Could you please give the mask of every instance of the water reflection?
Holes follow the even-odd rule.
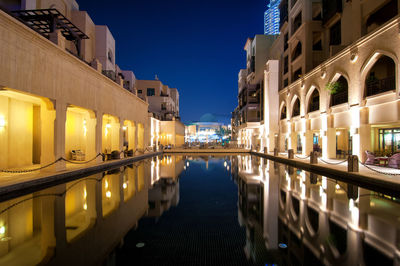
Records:
[[[154,158],[105,172],[93,175],[0,203],[0,265],[34,265],[38,264],[67,265],[101,264],[110,257],[109,252],[115,248],[132,228],[137,228],[139,219],[145,216],[160,217],[173,207],[184,205],[184,209],[203,221],[202,226],[193,225],[192,231],[201,230],[202,234],[212,231],[216,234],[222,230],[206,226],[211,223],[202,214],[207,211],[217,209],[222,206],[229,206],[228,201],[234,198],[226,196],[213,200],[215,195],[223,194],[222,175],[230,172],[238,190],[237,212],[239,225],[246,231],[243,249],[248,260],[256,265],[275,264],[298,265],[341,264],[346,265],[399,264],[400,230],[400,211],[398,199],[346,183],[259,158],[245,155],[210,157],[168,156]],[[182,194],[197,204],[195,208],[186,204],[180,190],[184,191],[184,181],[179,178],[184,170],[188,173],[193,170],[199,177],[191,180],[192,190]],[[195,201],[186,193],[199,193],[207,196],[203,200]],[[205,177],[206,173],[211,173],[213,169],[221,175]],[[220,220],[233,213],[217,213]],[[231,210],[236,213],[236,199]],[[236,187],[231,183],[235,194]],[[178,226],[177,232],[183,230]],[[227,238],[235,236],[223,235]]]
[[[368,265],[377,263],[381,264],[399,262],[400,233],[400,210],[399,202],[395,198],[358,187],[354,185],[330,179],[324,176],[320,176],[291,167],[250,156],[239,156],[232,159],[232,176],[238,185],[239,195],[239,223],[246,227],[247,235],[245,250],[247,257],[257,264],[268,263],[274,263],[292,265],[340,264],[349,265],[363,264]]]
[[[66,188],[67,190],[65,196],[65,218],[66,238],[68,242],[70,242],[90,227],[93,226],[96,220],[97,213],[96,210],[95,194],[97,179],[84,178],[86,179],[67,183]]]

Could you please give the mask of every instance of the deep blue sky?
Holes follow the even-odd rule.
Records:
[[[81,10],[87,11],[96,25],[108,25],[116,41],[116,62],[123,70],[132,70],[138,79],[154,79],[156,73],[162,82],[170,87],[176,87],[180,94],[180,114],[183,122],[196,121],[205,113],[224,114],[228,117],[237,105],[237,76],[240,69],[245,67],[245,55],[243,48],[247,38],[259,34],[263,34],[263,14],[267,5],[267,1],[257,0],[206,0],[199,1],[185,0],[153,0],[133,1],[77,0]]]

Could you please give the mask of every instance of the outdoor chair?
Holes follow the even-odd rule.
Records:
[[[71,150],[71,158],[72,160],[83,161],[85,160],[85,153],[81,150]]]
[[[365,162],[365,164],[370,165],[378,164],[379,163],[377,158],[376,158],[374,154],[368,151],[365,151],[367,158]]]
[[[395,154],[388,159],[388,167],[395,168],[399,168],[400,164],[400,153],[397,153]]]

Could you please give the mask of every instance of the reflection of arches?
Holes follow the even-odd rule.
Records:
[[[334,88],[334,89],[331,93],[330,102],[330,106],[333,106],[345,103],[349,102],[348,101],[348,82],[344,75],[339,73],[336,73],[330,83]]]
[[[318,89],[314,86],[312,86],[310,90],[308,92],[306,98],[307,108],[307,112],[311,112],[315,111],[320,110],[320,94]]]
[[[300,41],[299,41],[294,49],[293,48],[292,56],[291,60],[293,61],[294,60],[302,54],[302,45]]]
[[[294,97],[292,104],[292,117],[299,116],[300,114],[300,102],[299,97],[295,96],[297,97]]]
[[[396,76],[397,69],[396,65],[397,59],[394,55],[384,52],[375,52],[366,62],[362,68],[362,79],[364,79],[364,87],[365,85],[364,93],[364,97],[375,95],[387,91],[396,90]]]

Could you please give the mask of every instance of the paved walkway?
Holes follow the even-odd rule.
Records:
[[[310,164],[310,159],[311,158],[295,154],[295,159],[288,159],[287,153],[280,153],[277,157],[273,156],[273,153],[263,154],[265,153],[252,152],[252,153],[268,159],[290,164],[293,166],[318,172],[324,172],[328,176],[341,177],[344,179],[366,185],[369,189],[380,188],[388,192],[390,191],[400,195],[400,169],[368,165],[366,166],[359,164],[359,172],[353,173],[349,173],[347,170],[347,160],[343,159],[328,159],[324,160],[318,159],[318,164]]]
[[[150,152],[122,159],[101,162],[94,161],[84,164],[80,164],[66,163],[66,170],[57,170],[54,166],[40,170],[26,173],[0,173],[0,200],[9,197],[11,193],[17,194],[21,193],[21,190],[34,190],[68,181],[74,179],[74,177],[88,175],[113,167],[117,167],[122,165],[132,163],[147,158],[163,154],[161,152]],[[22,170],[36,169],[41,166],[37,165],[33,165]]]

